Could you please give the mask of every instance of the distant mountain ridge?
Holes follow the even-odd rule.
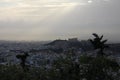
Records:
[[[68,41],[66,40],[55,40],[47,44],[44,45],[55,45],[59,43],[68,43]]]
[[[79,49],[80,48],[85,51],[88,51],[92,49],[91,44],[90,42],[86,40],[80,41],[76,38],[71,38],[73,39],[63,40],[58,39],[60,40],[55,40],[47,44],[44,45],[49,46],[55,49],[60,49],[61,48],[65,50],[69,49],[70,48],[74,48]]]

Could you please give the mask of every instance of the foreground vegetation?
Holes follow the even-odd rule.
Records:
[[[0,66],[0,80],[120,80],[120,72],[119,74],[120,67],[115,60],[112,60],[106,57],[100,56],[102,57],[96,57],[84,56],[80,56],[76,61],[72,55],[69,55],[65,58],[61,57],[52,64],[50,68],[40,67],[42,68],[29,67],[29,69],[28,71],[24,71],[21,67],[17,65],[7,66]]]

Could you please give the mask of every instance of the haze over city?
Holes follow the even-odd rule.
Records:
[[[80,39],[86,39],[90,38],[92,33],[104,34],[107,39],[114,42],[120,41],[120,8],[120,0],[0,0],[0,40],[19,40],[33,41],[31,40],[38,41],[45,40],[64,39],[75,37],[77,37]]]

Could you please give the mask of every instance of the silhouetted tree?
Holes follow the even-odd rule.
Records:
[[[25,54],[20,55],[16,55],[16,59],[17,58],[21,60],[20,64],[24,71],[25,69],[25,65],[26,67],[25,63],[28,56],[29,56],[27,52],[23,53]]]
[[[100,49],[99,54],[104,55],[104,52],[103,52],[105,48],[109,48],[108,47],[105,43],[108,41],[106,40],[102,40],[103,38],[103,34],[102,36],[98,36],[98,34],[94,33],[93,32],[93,36],[96,38],[92,39],[89,39],[90,41],[93,45],[94,49]]]

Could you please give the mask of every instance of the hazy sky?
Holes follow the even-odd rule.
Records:
[[[92,33],[95,32],[100,34],[104,34],[106,38],[107,38],[111,41],[120,41],[120,0],[0,0],[0,40],[52,40],[60,38],[61,39],[65,39],[74,37],[78,37],[80,39],[86,39],[90,38]]]

